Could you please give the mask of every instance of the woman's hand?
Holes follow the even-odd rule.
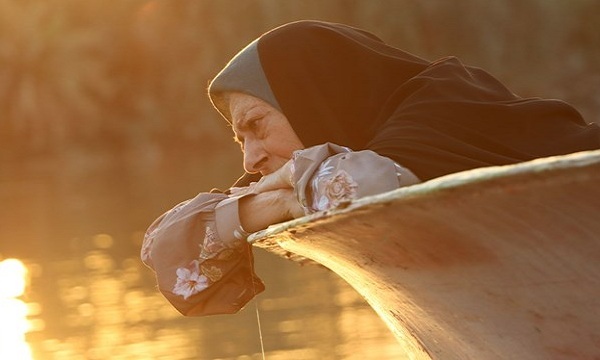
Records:
[[[284,164],[281,168],[270,174],[265,175],[257,182],[252,183],[246,187],[236,187],[230,188],[231,194],[236,196],[251,193],[257,194],[279,189],[288,189],[293,188],[292,177],[292,161],[290,160]]]
[[[288,160],[284,165],[274,172],[270,174],[264,176],[254,185],[257,192],[263,192],[278,189],[293,188],[292,175],[292,160]]]
[[[278,223],[300,217],[305,215],[303,209],[296,198],[292,182],[292,161],[290,160],[280,168],[273,173],[263,176],[258,182],[252,183],[248,187],[230,188],[231,195],[240,196],[248,194],[254,194],[254,195],[242,197],[239,201],[239,214],[242,227],[248,232],[253,232],[264,229],[273,224]]]
[[[248,196],[240,199],[239,204],[239,213],[241,224],[245,231],[250,232],[255,232],[266,228],[270,225],[293,219],[304,215],[304,211],[298,202],[292,188],[265,191],[252,196]]]

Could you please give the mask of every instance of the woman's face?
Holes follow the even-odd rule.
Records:
[[[283,166],[291,157],[294,151],[305,148],[302,143],[283,114],[267,103],[258,98],[242,93],[230,93],[228,98],[232,124],[236,141],[240,143],[244,156],[244,167],[247,172],[252,173],[260,172],[263,176],[271,173]]]

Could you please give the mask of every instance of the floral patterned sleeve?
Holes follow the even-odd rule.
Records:
[[[234,313],[238,311],[253,297],[264,290],[264,285],[254,272],[251,248],[245,240],[247,235],[241,227],[238,215],[238,198],[218,193],[202,193],[194,198],[181,203],[161,216],[150,226],[145,235],[141,251],[141,260],[155,272],[159,289],[171,304],[184,315],[200,316],[205,315]]]
[[[161,216],[150,226],[145,235],[141,251],[142,261],[155,272],[159,290],[176,309],[185,315],[196,316],[235,313],[257,294],[264,290],[264,285],[254,272],[251,248],[246,239],[247,235],[241,227],[238,212],[238,200],[245,195],[237,197],[219,193],[202,193],[194,198],[181,203]],[[292,176],[296,194],[306,213],[330,209],[353,199],[384,192],[419,182],[411,172],[390,160],[371,151],[353,152],[346,148],[329,143],[298,151],[294,154]]]
[[[330,209],[338,206],[342,203],[366,196],[390,191],[399,187],[415,184],[421,182],[410,170],[401,166],[390,159],[369,150],[358,151],[354,152],[347,148],[330,143],[326,143],[295,152],[293,159],[292,179],[298,200],[303,207],[306,214]]]

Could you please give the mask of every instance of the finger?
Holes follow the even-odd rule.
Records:
[[[248,188],[244,187],[233,187],[229,189],[231,194],[238,195],[238,194],[242,194],[248,191]]]

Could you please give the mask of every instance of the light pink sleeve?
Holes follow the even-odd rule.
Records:
[[[257,294],[264,290],[264,286],[253,270],[253,258],[250,245],[245,241],[246,234],[241,227],[237,213],[238,199],[215,193],[202,193],[194,198],[183,202],[159,217],[147,230],[141,250],[142,261],[155,272],[159,290],[175,308],[183,314],[196,316],[235,313]]]
[[[371,150],[355,151],[335,144],[327,143],[295,152],[293,159],[293,172],[292,176],[297,197],[306,214],[330,209],[353,200],[366,196],[387,192],[403,186],[408,186],[421,182],[410,170],[403,167],[386,157],[381,156]]]

